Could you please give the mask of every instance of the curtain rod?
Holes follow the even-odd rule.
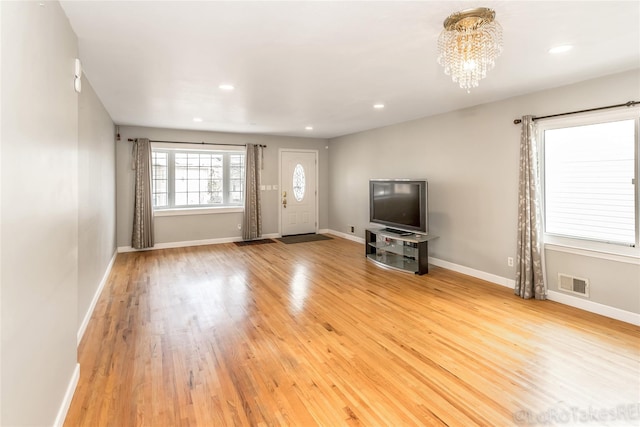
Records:
[[[589,109],[577,111],[563,113],[532,118],[533,121],[538,120],[562,116],[575,114],[595,111],[623,107],[631,107],[640,104],[640,101],[630,101],[623,104],[612,105],[608,106]],[[515,124],[519,124],[523,121],[520,119],[516,119],[512,122]]]
[[[187,144],[203,145],[226,146],[245,146],[246,148],[246,144],[241,144],[219,143],[196,142],[174,141],[154,140],[150,140],[150,142],[161,143]],[[257,144],[259,146],[263,148],[267,148],[267,145]],[[134,142],[134,139],[130,138],[128,138],[129,143],[130,142]]]

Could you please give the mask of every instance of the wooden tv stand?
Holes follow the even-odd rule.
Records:
[[[391,268],[414,273],[420,275],[428,273],[428,242],[438,237],[433,235],[413,234],[404,235],[392,232],[382,228],[368,228],[366,231],[365,254],[368,259],[374,262]]]

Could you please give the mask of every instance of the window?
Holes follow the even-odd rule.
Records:
[[[607,113],[578,118],[566,118],[540,123],[542,176],[545,235],[563,239],[578,239],[578,245],[589,249],[591,241],[599,244],[638,247],[638,130],[638,109],[630,112]]]
[[[153,185],[152,192],[154,209],[159,209],[217,207],[235,207],[242,206],[244,202],[244,152],[166,149],[162,148],[152,148],[152,177]]]
[[[303,200],[305,191],[305,184],[306,180],[303,166],[301,164],[297,164],[294,169],[293,174],[292,180],[293,186],[293,191],[296,201],[300,202]]]

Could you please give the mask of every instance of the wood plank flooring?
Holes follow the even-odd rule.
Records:
[[[360,426],[440,425],[457,426],[554,425],[638,425],[640,421],[640,328],[548,301],[523,301],[508,289],[434,266],[425,277],[383,269],[365,259],[363,245],[335,237],[333,240],[287,245],[281,243],[240,247],[230,244],[119,254],[79,349],[81,377],[64,426]]]

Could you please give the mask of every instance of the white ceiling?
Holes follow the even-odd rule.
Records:
[[[116,124],[172,128],[329,138],[494,101],[640,67],[640,1],[491,1],[349,2],[303,1],[287,2],[81,1],[60,2],[77,35],[84,72]],[[452,12],[477,6],[492,7],[504,31],[504,50],[486,79],[469,94],[450,79],[437,62],[437,41],[444,19]],[[548,48],[568,42],[576,47],[566,54],[549,55]],[[224,93],[217,87],[222,83],[232,83],[236,90]],[[380,101],[387,106],[382,110],[373,110],[372,105]],[[193,117],[201,117],[203,122],[195,123]],[[314,131],[304,130],[310,124]]]

